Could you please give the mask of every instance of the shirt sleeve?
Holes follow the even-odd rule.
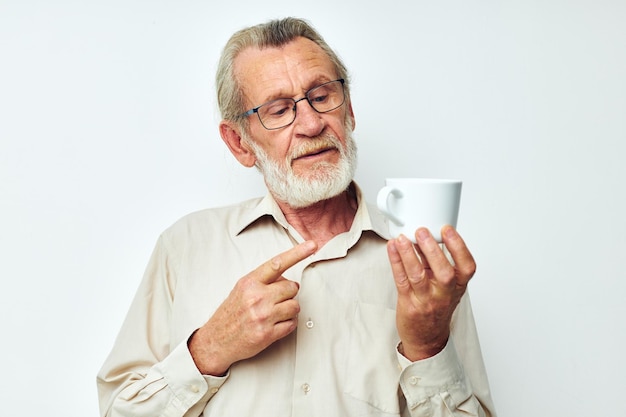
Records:
[[[229,376],[220,377],[204,376],[198,370],[188,349],[186,340],[170,348],[169,330],[166,324],[170,322],[173,279],[169,271],[172,261],[168,256],[162,237],[157,244],[149,263],[146,272],[109,356],[106,360],[97,376],[97,382],[101,416],[112,417],[130,416],[143,417],[186,417],[199,416],[208,402]]]
[[[406,400],[406,406],[411,417],[465,416],[496,417],[490,393],[487,377],[481,353],[468,295],[465,294],[455,313],[451,329],[451,336],[443,350],[433,357],[418,361],[412,362],[397,351],[398,360],[402,370],[400,376],[400,387]]]
[[[184,417],[199,416],[212,396],[216,394],[227,377],[216,377],[199,375],[184,342],[172,351],[164,360],[151,367],[146,374],[137,374],[130,378],[124,378],[125,382],[114,394],[105,399],[101,395],[101,400],[107,403],[109,407],[101,409],[101,415],[109,417],[133,416],[142,417],[154,416],[173,417]],[[105,384],[110,381],[103,381]]]

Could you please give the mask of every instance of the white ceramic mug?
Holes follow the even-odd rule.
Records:
[[[389,231],[393,238],[403,234],[415,243],[415,231],[421,227],[428,228],[437,242],[442,243],[441,228],[445,225],[450,225],[456,228],[460,203],[462,181],[446,179],[410,178],[387,178],[385,185],[377,194],[377,206],[389,220]]]

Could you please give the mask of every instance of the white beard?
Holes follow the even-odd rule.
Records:
[[[357,150],[356,144],[351,134],[351,130],[347,128],[346,144],[344,149],[341,143],[335,136],[328,134],[312,139],[292,151],[282,164],[270,159],[266,152],[245,134],[242,139],[253,151],[257,159],[256,166],[263,175],[267,186],[275,199],[286,203],[293,208],[302,208],[310,206],[318,202],[332,198],[340,194],[346,190],[353,179],[356,170]],[[295,174],[291,166],[292,160],[306,153],[312,148],[318,148],[329,145],[336,147],[340,153],[340,158],[337,164],[322,162],[318,163],[308,172],[306,177],[302,177]]]

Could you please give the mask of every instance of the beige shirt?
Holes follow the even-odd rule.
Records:
[[[358,416],[494,416],[494,412],[469,300],[466,294],[455,312],[451,338],[444,350],[432,358],[412,363],[397,352],[399,340],[395,324],[396,290],[385,247],[387,227],[381,214],[363,202],[358,191],[359,207],[350,231],[336,236],[316,253],[288,270],[284,277],[301,283],[297,297],[301,308],[297,330],[253,358],[233,364],[225,377],[204,376],[196,369],[186,343],[193,331],[203,325],[229,293],[238,279],[262,263],[304,239],[287,222],[272,196],[250,200],[235,206],[200,211],[184,217],[160,236],[143,279],[110,355],[97,375],[101,416],[185,416],[339,417]]]

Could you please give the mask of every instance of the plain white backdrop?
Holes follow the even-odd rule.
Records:
[[[501,417],[626,415],[624,399],[626,288],[623,259],[626,248],[624,181],[626,177],[626,3],[621,0],[537,0],[351,1],[321,0],[305,2],[262,0],[218,3],[198,0],[102,0],[72,1],[0,0],[0,272],[1,286],[0,402],[5,416],[51,415],[64,417],[97,415],[95,375],[112,345],[159,233],[185,213],[237,201],[265,193],[258,172],[239,167],[218,137],[213,78],[220,49],[234,30],[272,18],[293,15],[309,19],[344,59],[352,75],[360,161],[357,177],[370,201],[387,176],[456,177],[464,180],[459,227],[480,264],[470,289],[496,406]]]

